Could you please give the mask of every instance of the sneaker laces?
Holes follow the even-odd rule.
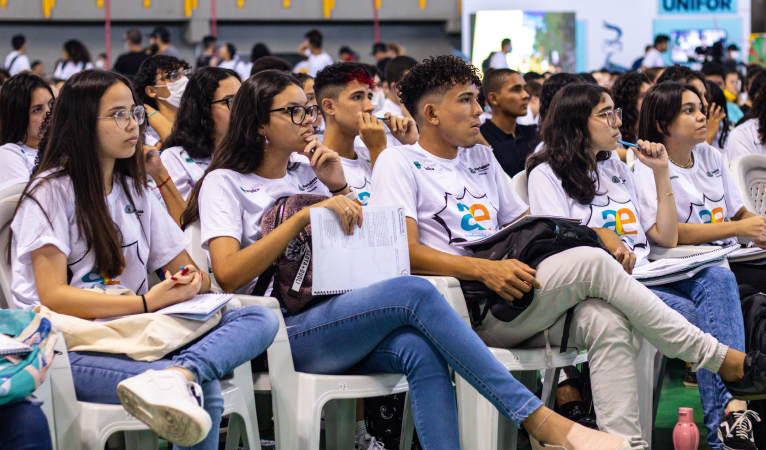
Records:
[[[732,427],[729,431],[729,436],[733,433],[735,437],[747,440],[751,440],[752,426],[751,417],[760,423],[760,418],[756,412],[751,410],[746,410],[745,412],[739,413],[739,417],[734,422]]]
[[[374,437],[371,436],[370,439],[369,444],[366,450],[386,450],[385,446],[383,442],[379,441]]]

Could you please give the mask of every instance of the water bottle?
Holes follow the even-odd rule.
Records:
[[[679,418],[673,432],[673,441],[675,450],[698,450],[699,440],[699,431],[694,421],[694,413],[693,408],[679,408]]]

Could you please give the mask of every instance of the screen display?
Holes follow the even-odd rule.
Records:
[[[478,11],[472,19],[472,52],[471,61],[474,66],[481,68],[484,61],[496,52],[501,52],[501,42],[506,38],[511,40],[511,51],[504,56],[509,68],[522,72],[535,71],[539,73],[564,71],[569,72],[576,72],[576,25],[574,12],[537,12],[516,10],[494,11]]]
[[[697,30],[676,30],[671,33],[671,60],[674,62],[704,62],[710,54],[713,44],[718,41],[726,41],[727,35],[726,30],[716,29],[699,29]]]

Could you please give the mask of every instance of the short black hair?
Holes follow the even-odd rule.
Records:
[[[722,66],[718,64],[712,63],[713,64],[708,64],[702,67],[701,71],[705,77],[715,76],[719,76],[725,80],[726,76],[726,71]]]
[[[335,98],[342,89],[348,84],[353,81],[358,81],[371,87],[374,82],[372,73],[362,64],[354,62],[337,62],[327,66],[318,72],[315,78],[315,83],[314,88],[316,98],[321,110],[322,100],[329,97]]]
[[[504,38],[501,42],[501,47],[505,46],[506,45],[510,45],[511,43],[511,39],[507,38]]]
[[[661,83],[667,81],[679,82],[686,83],[693,76],[692,73],[693,72],[689,67],[683,66],[676,64],[676,65],[666,68],[658,78],[657,77],[656,83]]]
[[[399,90],[398,96],[409,113],[416,119],[420,116],[419,105],[423,99],[431,95],[442,95],[454,86],[468,83],[472,83],[480,90],[482,85],[479,69],[456,56],[448,55],[444,55],[436,57],[430,57],[414,67],[410,71],[398,84]]]
[[[660,34],[655,37],[654,44],[655,47],[659,45],[670,41],[670,37],[666,35],[662,34]]]
[[[293,74],[295,78],[299,81],[302,88],[304,88],[307,81],[309,80],[313,80],[315,78],[313,77],[307,73],[303,72],[300,72],[298,73]]]
[[[250,62],[253,63],[259,59],[266,56],[271,56],[271,52],[265,44],[259,42],[259,43],[254,44],[251,50],[250,58]]]
[[[740,50],[738,46],[735,44],[731,44],[727,46],[727,51],[738,51]]]
[[[209,35],[204,36],[202,42],[202,46],[205,50],[206,49],[210,48],[212,45],[216,44],[217,40],[215,36]]]
[[[26,42],[26,37],[22,34],[17,34],[12,37],[11,41],[13,49],[17,51],[21,49]]]
[[[42,61],[38,60],[34,60],[30,65],[31,68],[33,68],[37,66],[37,65],[41,65],[43,64]]]
[[[524,74],[523,77],[525,81],[525,82],[530,83],[528,82],[538,80],[540,79],[544,79],[544,76],[539,73],[534,71],[531,71]]]
[[[315,29],[312,29],[303,36],[308,40],[310,45],[316,48],[322,48],[323,40],[323,36],[321,32]]]
[[[506,77],[519,73],[511,69],[504,68],[502,69],[490,69],[484,76],[482,90],[485,98],[488,98],[489,94],[493,92],[499,92],[506,81]]]
[[[382,73],[381,72],[377,66],[373,64],[361,63],[372,75],[373,77],[378,76],[378,77],[381,81],[382,82],[386,80],[384,74]]]
[[[535,80],[531,80],[527,82],[526,90],[530,96],[541,98],[542,88],[543,84]]]
[[[154,28],[151,34],[152,37],[159,38],[163,43],[168,44],[170,43],[170,34],[168,30],[163,26],[158,26]]]
[[[278,70],[288,72],[292,72],[293,66],[287,61],[285,59],[274,56],[264,56],[259,58],[254,62],[249,76],[255,75],[257,73],[267,70]]]
[[[590,73],[586,72],[581,72],[583,73],[578,73],[577,76],[581,78],[584,82],[592,84],[598,84],[598,83],[595,77]]]
[[[136,29],[129,29],[125,34],[125,39],[134,45],[140,45],[142,41],[142,37],[140,31]]]
[[[390,60],[386,66],[386,73],[385,78],[388,83],[395,84],[399,82],[407,71],[410,70],[419,63],[414,58],[407,56],[397,56]]]
[[[225,45],[230,56],[233,60],[237,55],[237,51],[235,45],[231,43],[227,42]]]

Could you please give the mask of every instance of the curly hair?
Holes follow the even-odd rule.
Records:
[[[751,117],[758,120],[758,134],[761,142],[766,142],[766,70],[759,72],[751,83],[751,90],[752,108],[750,112]]]
[[[645,74],[632,71],[621,76],[614,85],[612,91],[616,109],[621,107],[622,113],[622,124],[620,128],[622,139],[631,142],[635,142],[638,128],[639,115],[638,102],[641,86],[645,83],[651,85],[649,78]]]
[[[350,82],[355,81],[366,85],[371,88],[375,86],[373,75],[367,69],[363,64],[354,62],[338,62],[327,66],[316,73],[314,89],[317,102],[321,107],[322,100],[332,97],[336,97],[340,91]],[[332,88],[341,88],[340,90]]]
[[[163,55],[155,55],[146,59],[141,65],[133,81],[133,86],[138,96],[141,103],[156,109],[158,108],[156,99],[151,97],[146,94],[145,89],[148,86],[154,86],[157,79],[157,72],[165,73],[180,69],[185,70],[191,69],[189,65],[186,61],[171,56]]]
[[[221,82],[231,76],[241,81],[239,76],[235,70],[213,67],[206,67],[199,70],[191,77],[185,90],[176,116],[176,120],[171,133],[163,147],[168,148],[180,146],[193,158],[206,158],[212,155],[214,148],[213,132],[215,124],[211,116],[211,104],[213,97]]]
[[[582,83],[583,79],[578,75],[567,73],[560,73],[552,75],[548,80],[544,82],[540,96],[539,119],[539,124],[543,122],[553,99],[558,92],[564,87],[569,84],[576,83]]]
[[[479,69],[456,56],[443,55],[436,57],[430,57],[412,68],[408,74],[398,83],[399,91],[398,95],[405,108],[417,119],[420,114],[420,110],[418,106],[424,98],[433,95],[442,95],[454,86],[472,83],[481,92],[482,82]]]
[[[591,115],[605,94],[609,96],[609,89],[593,84],[580,81],[563,87],[555,95],[549,105],[550,110],[541,126],[541,137],[545,143],[543,151],[531,155],[527,160],[526,169],[528,175],[540,164],[547,163],[562,182],[562,186],[567,195],[581,204],[589,204],[598,193],[599,186],[592,176],[594,162],[589,150],[591,143],[588,124]],[[595,158],[597,162],[609,159],[609,153],[601,150]]]
[[[727,106],[727,101],[723,90],[718,85],[708,79],[706,82],[706,99],[709,106],[708,109],[712,108],[714,104],[720,106],[723,112],[726,112]],[[730,132],[730,122],[727,116],[724,116],[724,118],[721,122],[719,130],[720,130],[720,136],[718,140],[718,148],[723,149]]]

